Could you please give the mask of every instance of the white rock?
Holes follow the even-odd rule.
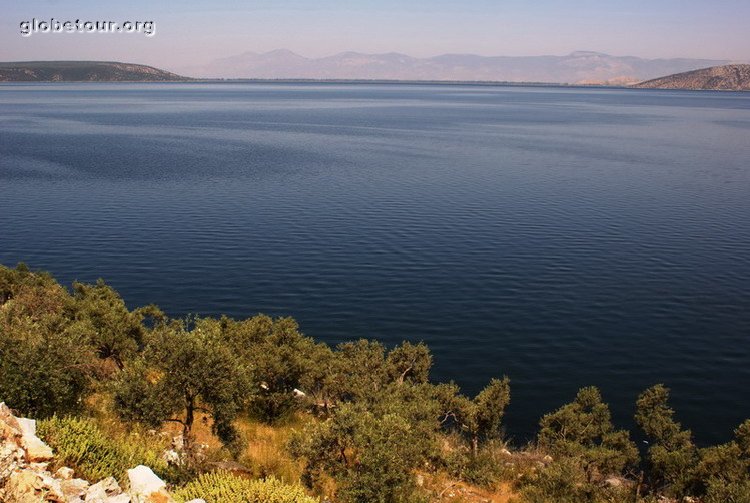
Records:
[[[63,493],[62,486],[60,481],[45,473],[40,474],[40,475],[44,490],[49,494],[53,494],[63,498]]]
[[[203,499],[199,498],[198,499],[194,499],[187,502],[185,503],[205,503],[207,502]]]
[[[140,465],[132,469],[127,470],[127,474],[129,479],[131,492],[146,494],[158,491],[166,487],[165,482],[160,479],[148,466]]]
[[[21,466],[25,464],[25,452],[12,439],[0,442],[0,487],[4,486],[9,476]],[[9,433],[3,431],[3,427],[8,425],[0,419],[0,439],[4,433]]]
[[[16,429],[20,434],[20,426],[16,417],[12,413],[8,406],[4,402],[0,402],[0,419],[7,423],[11,428]]]
[[[103,503],[108,497],[105,491],[100,487],[95,486],[91,486],[86,492],[84,501],[88,503]]]
[[[178,452],[172,449],[163,452],[161,456],[162,460],[169,464],[179,464],[180,460],[180,456]]]
[[[25,418],[16,418],[18,424],[22,433],[21,443],[27,453],[27,461],[32,462],[48,461],[54,457],[51,448],[48,446],[36,436],[36,421]]]
[[[60,467],[55,473],[55,477],[59,479],[65,480],[69,480],[73,478],[74,472],[74,470],[68,467]]]
[[[129,495],[123,493],[119,495],[111,497],[105,500],[105,503],[130,503],[131,499]]]
[[[23,435],[36,436],[36,421],[32,419],[16,417],[17,421],[21,429]]]
[[[29,463],[28,467],[33,470],[42,473],[46,472],[48,473],[49,462],[32,462],[34,463]]]
[[[88,482],[82,479],[70,479],[66,480],[62,480],[60,484],[63,494],[68,502],[73,501],[84,501],[89,486]]]
[[[118,483],[114,477],[107,477],[88,488],[85,498],[85,502],[100,503],[108,500],[108,498],[122,494],[122,491]]]
[[[140,465],[132,469],[127,470],[129,481],[131,501],[135,503],[144,503],[148,502],[151,496],[157,493],[166,497],[163,501],[172,501],[166,490],[166,483],[159,478],[148,466]]]
[[[36,500],[43,489],[43,483],[39,474],[30,470],[25,470],[17,470],[10,474],[4,486],[4,494],[7,499],[11,501],[17,501],[24,502]]]

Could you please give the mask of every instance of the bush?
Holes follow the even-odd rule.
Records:
[[[188,330],[189,321],[178,321],[155,328],[149,335],[149,342],[144,350],[143,359],[132,361],[113,383],[115,410],[124,421],[135,421],[154,429],[168,421],[180,423],[183,427],[183,446],[189,461],[193,459],[193,428],[197,413],[201,412],[212,420],[212,431],[235,456],[241,451],[241,440],[235,428],[234,421],[252,394],[253,388],[248,370],[232,349],[220,336],[220,328],[216,322],[206,319],[193,320],[194,329]]]
[[[53,333],[38,330],[32,325],[22,327],[18,324],[6,330],[0,323],[0,401],[4,401],[24,415],[38,418],[49,417],[56,413],[71,414],[81,411],[83,400],[88,394],[90,381],[87,372],[87,365],[90,360],[86,350],[80,340],[67,334]]]
[[[522,490],[525,502],[530,503],[629,503],[633,501],[634,497],[626,487],[620,488],[609,487],[604,484],[593,483],[588,480],[586,470],[581,460],[572,458],[563,458],[540,469],[535,477],[526,482]]]
[[[79,411],[90,387],[90,367],[94,358],[84,337],[69,328],[70,320],[67,315],[73,300],[67,291],[46,274],[32,273],[23,265],[11,270],[0,265],[0,399],[24,415],[38,418],[51,416],[56,413],[69,414]]]
[[[574,459],[584,468],[587,482],[593,482],[613,474],[620,475],[626,467],[635,466],[639,458],[637,448],[625,430],[615,430],[608,405],[602,401],[601,395],[597,387],[587,387],[579,390],[574,401],[563,406],[554,412],[547,414],[541,419],[538,440],[539,446],[554,457]]]
[[[318,500],[307,495],[301,486],[286,484],[272,477],[262,480],[252,480],[236,476],[228,472],[218,471],[203,474],[176,491],[173,495],[176,501],[183,502],[202,497],[207,503],[318,503]]]
[[[305,461],[304,482],[311,487],[317,487],[324,472],[333,477],[337,484],[337,501],[353,503],[366,502],[379,503],[413,501],[416,487],[413,473],[422,460],[426,442],[431,440],[422,438],[421,431],[412,427],[409,421],[396,414],[387,414],[379,417],[358,405],[346,404],[338,408],[333,416],[324,422],[310,423],[304,430],[293,435],[288,446],[292,455]]]
[[[69,417],[63,418],[55,417],[38,422],[38,435],[53,449],[58,464],[73,467],[77,476],[93,481],[112,476],[122,481],[126,470],[140,464],[149,466],[160,476],[169,480],[174,479],[165,461],[160,460],[158,451],[149,449],[141,442],[125,439],[108,438],[91,420]]]
[[[719,479],[715,479],[708,482],[708,488],[705,499],[705,503],[750,503],[750,480],[746,480],[741,482],[726,482]]]
[[[695,470],[699,460],[698,451],[692,440],[692,433],[682,428],[681,424],[674,419],[675,412],[669,405],[669,389],[662,385],[656,385],[642,392],[637,399],[635,420],[649,438],[650,444],[647,458],[651,485],[666,495],[678,498],[692,494],[699,484],[695,477]]]
[[[490,448],[483,448],[475,456],[471,452],[462,449],[453,451],[446,456],[445,462],[448,472],[453,476],[469,483],[490,489],[495,487],[498,481],[505,475],[503,461],[496,451]]]

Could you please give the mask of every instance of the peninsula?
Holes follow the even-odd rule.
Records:
[[[0,62],[0,82],[115,82],[122,81],[135,82],[176,81],[186,81],[191,79],[163,70],[149,66],[129,63],[94,61],[33,61],[31,62]]]

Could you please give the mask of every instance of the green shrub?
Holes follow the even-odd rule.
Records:
[[[499,453],[497,449],[489,448],[482,448],[475,456],[467,449],[458,449],[445,456],[444,461],[447,471],[453,476],[469,483],[491,489],[506,475],[506,470],[505,461]]]
[[[693,442],[691,431],[682,428],[681,424],[674,419],[675,412],[669,405],[669,389],[662,385],[656,385],[642,392],[637,399],[635,420],[649,438],[650,444],[647,457],[650,482],[660,493],[679,499],[693,493],[700,484],[694,476],[699,461],[698,450]],[[711,453],[713,458],[718,453]]]
[[[719,479],[714,479],[708,482],[708,488],[704,501],[707,503],[750,503],[750,480],[746,480],[739,482],[729,482]]]
[[[318,500],[307,495],[301,486],[286,484],[272,477],[262,480],[252,480],[236,476],[228,472],[218,471],[203,474],[176,491],[173,495],[176,501],[183,502],[202,497],[207,503],[318,503]]]
[[[529,480],[525,481],[522,488],[525,503],[631,503],[635,497],[627,487],[617,488],[608,487],[604,484],[589,482],[583,459],[563,458],[544,467],[540,468],[537,474]]]
[[[317,489],[324,473],[332,477],[337,483],[336,501],[351,503],[369,502],[380,503],[413,501],[416,488],[414,481],[414,470],[421,464],[428,439],[423,438],[421,430],[413,428],[410,422],[399,415],[390,413],[379,417],[360,405],[346,404],[337,409],[333,416],[326,421],[309,423],[303,431],[297,432],[291,437],[288,446],[292,456],[305,462],[303,480],[310,487]]]
[[[4,401],[23,415],[38,418],[49,417],[56,413],[70,414],[79,412],[90,387],[90,381],[86,370],[90,359],[84,344],[79,337],[65,333],[58,333],[40,329],[38,325],[27,319],[14,322],[12,326],[6,328],[0,321],[0,401]]]
[[[91,387],[90,372],[91,364],[95,358],[84,337],[70,329],[70,319],[67,312],[74,301],[69,293],[46,274],[30,272],[24,265],[20,264],[15,270],[0,266],[0,399],[25,416],[38,418],[49,417],[55,414],[70,414],[78,412]]]
[[[149,449],[141,442],[125,439],[108,438],[91,420],[69,417],[63,418],[55,417],[38,422],[38,435],[53,448],[58,463],[75,469],[77,476],[93,481],[112,476],[122,481],[126,470],[140,464],[149,466],[160,476],[169,480],[173,478],[166,463],[160,459],[158,451]]]
[[[630,439],[627,430],[615,430],[608,405],[602,401],[600,391],[595,387],[588,387],[580,389],[574,401],[543,417],[540,422],[540,430],[538,434],[538,443],[541,448],[556,458],[573,458],[585,471],[587,482],[592,482],[614,474],[621,475],[625,468],[635,466],[639,459],[637,447]]]

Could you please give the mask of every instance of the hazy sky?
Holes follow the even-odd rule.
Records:
[[[100,0],[0,0],[0,61],[74,59],[130,61],[174,69],[248,51],[262,52],[284,47],[306,56],[323,56],[347,50],[366,52],[401,52],[416,56],[430,56],[445,53],[472,53],[484,55],[563,55],[579,49],[651,58],[674,57],[750,60],[750,1],[746,0],[444,0],[210,0],[134,0],[111,2]],[[67,20],[155,21],[156,35],[130,34],[38,33],[26,38],[20,35],[19,22],[33,18]]]

